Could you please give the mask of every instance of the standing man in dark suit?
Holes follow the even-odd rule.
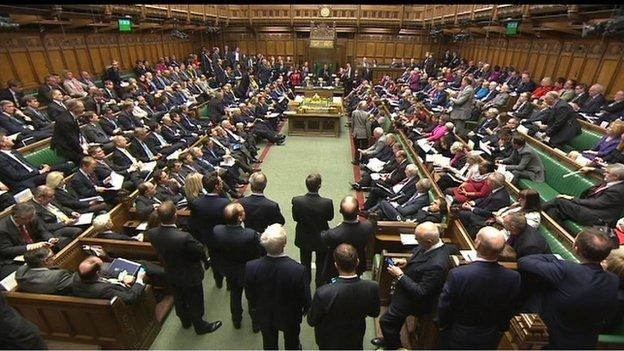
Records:
[[[335,264],[339,274],[337,280],[331,284],[320,287],[316,290],[308,315],[308,323],[315,328],[315,338],[319,349],[363,349],[363,339],[366,328],[366,317],[378,317],[380,308],[379,287],[376,282],[368,280],[361,280],[358,276],[356,270],[359,263],[356,249],[348,244],[340,244],[333,253]]]
[[[207,194],[194,200],[189,203],[190,215],[188,225],[190,231],[194,238],[203,243],[208,249],[212,260],[214,251],[213,248],[213,228],[219,224],[225,224],[224,211],[225,207],[230,203],[229,199],[219,196],[223,188],[223,182],[217,174],[214,172],[203,177],[202,182]],[[221,288],[224,276],[216,267],[213,267],[213,274],[217,288]]]
[[[387,349],[396,349],[401,347],[400,332],[406,318],[410,315],[422,316],[430,314],[442,288],[450,265],[449,256],[453,250],[440,240],[438,226],[431,222],[423,222],[416,227],[415,232],[416,239],[419,244],[414,250],[412,255],[408,260],[402,259],[394,259],[394,264],[388,266],[388,271],[396,280],[396,286],[387,312],[380,317],[380,322],[383,338],[376,338],[371,341],[375,346],[383,346]]]
[[[241,199],[240,201],[244,208],[246,213],[245,226],[261,233],[270,225],[276,223],[283,225],[285,224],[285,220],[279,208],[279,204],[265,197],[264,192],[267,185],[267,178],[262,172],[255,172],[250,176],[249,181],[250,187],[252,194]]]
[[[77,118],[83,114],[84,110],[84,104],[79,100],[73,100],[67,103],[68,111],[60,114],[56,117],[56,121],[51,141],[51,148],[56,151],[57,155],[73,162],[78,165],[84,156],[86,150],[83,149],[83,146],[88,144],[80,132]]]
[[[581,263],[556,259],[554,255],[529,255],[518,260],[518,270],[535,276],[547,284],[546,290],[535,296],[539,302],[536,306],[537,311],[549,329],[549,349],[593,349],[597,347],[598,335],[601,327],[606,318],[616,309],[618,292],[619,280],[615,274],[603,270],[601,263],[610,253],[612,245],[611,240],[599,231],[592,229],[585,229],[579,233],[575,240],[574,250]]]
[[[520,293],[520,273],[504,267],[498,264],[497,258],[505,246],[505,238],[502,232],[492,227],[484,227],[478,233],[475,240],[477,255],[475,262],[452,269],[449,274],[439,299],[438,308],[437,323],[441,330],[442,349],[496,349],[504,331],[508,329],[510,318],[514,315]]]
[[[544,204],[543,209],[547,214],[560,223],[565,220],[571,220],[582,225],[605,225],[613,226],[619,218],[619,215],[624,204],[624,165],[620,164],[613,164],[605,168],[604,182],[588,189],[578,198],[562,194]]]
[[[193,325],[198,335],[213,332],[222,325],[221,321],[209,322],[203,321],[204,309],[204,301],[203,286],[204,268],[201,263],[206,260],[203,245],[192,237],[189,233],[179,230],[176,226],[176,206],[170,201],[165,201],[157,210],[161,225],[157,228],[153,228],[148,231],[150,242],[161,258],[164,264],[165,273],[167,280],[174,292],[174,301],[176,313],[185,329]]]
[[[545,94],[544,100],[545,104],[550,107],[551,114],[550,112],[548,119],[543,127],[545,130],[545,134],[549,137],[548,144],[554,148],[562,148],[570,140],[581,133],[581,128],[577,118],[578,115],[567,102],[561,99],[556,91],[551,91]]]
[[[366,245],[374,231],[374,226],[367,220],[358,218],[359,210],[359,204],[357,199],[353,196],[347,196],[340,202],[340,212],[343,216],[343,220],[341,224],[334,228],[321,232],[321,240],[329,252],[333,252],[337,246],[343,243],[349,244],[357,249],[359,261],[357,272],[360,276],[366,269]],[[338,272],[335,267],[333,255],[326,255],[326,259],[323,268],[323,280],[329,284],[332,278],[337,276]]]
[[[301,349],[299,336],[302,317],[308,310],[311,300],[310,289],[305,267],[287,256],[283,251],[287,240],[285,231],[281,225],[276,223],[269,226],[261,235],[260,242],[267,252],[266,256],[247,262],[245,270],[245,292],[253,311],[254,318],[263,336],[263,346],[265,350],[278,350],[279,331],[283,331],[285,343],[285,349]]]
[[[245,213],[244,209],[240,203],[230,203],[225,207],[224,211],[225,224],[219,224],[214,227],[213,232],[213,245],[212,247],[215,257],[212,257],[214,266],[226,276],[230,291],[230,308],[233,322],[235,329],[240,329],[241,325],[243,309],[241,300],[244,286],[244,278],[245,266],[247,262],[260,257],[260,234],[253,229],[243,228],[242,224],[245,217]],[[254,324],[253,330],[258,330]]]
[[[320,197],[319,192],[322,183],[321,175],[316,172],[307,176],[306,180],[307,194],[301,196],[293,197],[292,202],[292,208],[293,220],[297,222],[296,231],[295,244],[300,250],[300,261],[306,268],[308,275],[308,279],[311,280],[311,268],[312,252],[315,252],[316,271],[315,278],[315,283],[318,288],[323,284],[322,273],[322,269],[325,262],[326,249],[321,241],[320,234],[323,231],[329,229],[328,222],[334,218],[333,201],[328,198]]]
[[[64,239],[62,243],[58,238],[54,238],[45,229],[41,220],[36,217],[35,210],[31,204],[25,203],[17,203],[11,210],[11,214],[0,219],[0,279],[2,279],[16,270],[22,264],[17,264],[14,260],[16,256],[22,255],[29,251],[44,247],[64,246],[69,242]]]

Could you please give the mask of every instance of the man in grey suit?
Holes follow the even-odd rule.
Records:
[[[512,180],[512,184],[517,184],[518,179],[527,178],[536,182],[544,182],[545,178],[544,170],[544,166],[540,158],[535,151],[530,146],[526,145],[526,140],[521,136],[515,136],[512,140],[512,144],[514,149],[511,155],[507,158],[501,160],[500,164],[506,165],[506,170],[510,171],[514,176]]]
[[[54,262],[53,258],[54,254],[50,248],[44,246],[40,248],[26,252],[24,255],[25,265],[20,266],[16,272],[15,278],[17,282],[20,291],[32,293],[51,294],[61,294],[63,295],[71,293],[72,287],[73,272],[69,270],[53,267]]]
[[[456,128],[456,133],[460,136],[466,136],[465,121],[471,117],[471,114],[474,103],[474,89],[472,86],[472,79],[465,77],[463,77],[459,92],[456,97],[451,97],[450,100],[452,103],[452,111],[450,112],[450,116]]]
[[[358,148],[356,151],[360,156],[360,162],[365,163],[371,158],[375,156],[386,144],[386,140],[389,134],[384,134],[383,128],[378,127],[373,130],[373,138],[375,141],[371,146],[366,149],[362,149]],[[357,165],[357,159],[352,162]]]
[[[370,136],[370,124],[369,115],[366,111],[367,104],[366,101],[361,101],[358,106],[356,110],[352,112],[351,120],[352,130],[352,134],[356,148],[357,149],[366,149],[368,145],[368,140]],[[359,159],[359,155],[356,152],[354,163]]]

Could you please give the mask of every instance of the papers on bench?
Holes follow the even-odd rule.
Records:
[[[10,291],[16,288],[17,288],[17,282],[15,278],[16,272],[14,272],[9,275],[0,281],[0,285],[6,289],[8,291]]]
[[[592,162],[593,161],[581,155],[580,155],[576,158],[575,162],[582,166],[582,167],[586,166]]]
[[[304,96],[302,95],[299,95],[295,96],[294,102],[300,103],[303,102],[304,98]]]
[[[110,175],[111,179],[109,183],[112,187],[111,190],[120,190],[124,181],[124,176],[112,171]]]
[[[342,104],[342,97],[338,96],[334,96],[336,97],[332,97],[332,103],[335,104]]]
[[[528,134],[528,128],[527,128],[523,125],[519,125],[516,129],[519,133],[524,134]]]
[[[121,258],[115,258],[111,263],[107,271],[107,275],[111,277],[117,278],[121,281],[123,279],[122,275],[130,275],[135,276],[139,271],[141,267],[141,264],[128,260]]]
[[[145,222],[143,222],[136,227],[136,230],[139,231],[143,231],[147,229],[147,224],[148,224],[146,220]]]
[[[404,245],[418,245],[418,243],[416,239],[414,234],[400,234],[401,243]]]
[[[103,197],[99,196],[95,196],[91,197],[79,199],[79,201],[84,202],[89,202],[89,203],[93,201],[104,202],[104,201]]]
[[[511,182],[514,176],[513,175],[511,172],[506,170],[506,166],[504,165],[499,165],[497,169],[497,172],[504,174],[505,178],[507,182]]]
[[[460,253],[465,260],[469,262],[470,262],[474,261],[477,257],[477,253],[476,250],[460,250]]]
[[[140,171],[152,172],[156,166],[157,164],[157,162],[156,161],[152,161],[150,162],[142,163],[142,165],[140,169]],[[179,149],[175,152],[179,151],[181,152],[183,150]],[[179,153],[178,154],[179,156]],[[176,157],[177,159],[177,156]]]
[[[433,166],[444,167],[450,167],[450,160],[452,160],[448,157],[444,157],[444,156],[440,154],[428,155],[430,154],[426,155],[426,162],[431,162],[435,165]]]
[[[429,143],[426,139],[419,139],[418,138],[417,143],[420,147],[425,153],[429,153],[432,150],[433,146],[433,145]]]
[[[380,179],[381,176],[380,173],[373,173],[369,176],[371,176],[371,179],[375,181]]]
[[[84,213],[80,215],[77,222],[73,224],[73,226],[90,225],[92,222],[94,215],[93,211],[88,213]]]
[[[15,198],[16,203],[20,203],[25,202],[33,198],[33,195],[29,188],[26,189],[14,195],[14,200]]]
[[[168,160],[172,160],[177,159],[180,154],[182,153],[182,149],[179,149],[175,151],[165,158]]]
[[[481,150],[489,155],[493,154],[489,148],[489,142],[480,142],[480,148]]]
[[[373,159],[370,159],[366,166],[368,168],[372,171],[375,172],[380,172],[385,164],[386,163],[376,158],[371,158]]]
[[[267,113],[266,118],[274,118],[278,117],[279,113],[275,113],[275,112],[273,113]]]
[[[599,119],[599,117],[594,116],[584,113],[579,113],[579,115],[580,115],[584,118],[592,123],[595,121]]]
[[[233,166],[235,162],[235,160],[233,157],[229,156],[225,156],[223,161],[220,164],[220,166],[224,166],[229,167]]]

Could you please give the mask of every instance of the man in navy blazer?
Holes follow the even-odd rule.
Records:
[[[508,329],[510,318],[514,315],[520,293],[521,278],[519,273],[498,264],[497,258],[505,246],[505,238],[502,232],[492,227],[484,227],[477,233],[475,241],[477,257],[474,262],[450,270],[445,284],[439,299],[438,307],[437,324],[441,331],[442,349],[496,349],[504,331]]]
[[[240,329],[241,325],[243,309],[241,304],[243,290],[245,266],[247,262],[260,257],[261,252],[261,248],[259,244],[260,234],[254,230],[249,228],[243,228],[242,224],[245,217],[245,211],[240,203],[229,203],[223,211],[226,224],[217,224],[213,229],[212,248],[214,256],[212,261],[213,267],[217,269],[225,275],[230,289],[230,307],[233,324],[236,329]]]
[[[414,250],[410,259],[394,259],[394,264],[388,266],[388,271],[396,280],[396,286],[387,312],[380,317],[380,322],[383,338],[376,338],[371,341],[374,345],[379,347],[383,346],[387,349],[396,349],[401,347],[400,333],[406,318],[410,315],[420,316],[427,315],[431,313],[444,284],[450,265],[449,255],[457,251],[453,246],[445,245],[440,239],[438,226],[431,222],[423,222],[416,227],[415,232],[416,239],[419,244]]]
[[[402,204],[397,202],[398,206],[395,207],[390,201],[385,200],[380,203],[378,212],[380,221],[385,219],[393,221],[404,221],[406,217],[414,214],[424,207],[429,205],[430,203],[429,191],[431,187],[431,183],[429,179],[421,179],[416,184],[416,190],[408,200]]]
[[[584,229],[575,239],[574,250],[581,263],[559,260],[555,256],[546,254],[525,256],[518,260],[518,270],[522,273],[532,274],[547,284],[547,288],[536,296],[540,303],[536,304],[537,311],[549,329],[549,349],[594,349],[597,345],[600,328],[611,313],[617,309],[619,280],[615,274],[603,270],[601,263],[610,253],[612,245],[611,240],[599,231],[594,229]]]
[[[510,199],[509,194],[505,186],[505,177],[502,173],[494,172],[487,177],[492,189],[490,194],[485,197],[477,199],[473,201],[469,201],[462,204],[462,209],[459,213],[459,217],[462,221],[471,235],[474,235],[480,228],[484,226],[485,220],[492,216],[493,212],[497,211],[502,208],[510,205]]]
[[[249,182],[252,194],[239,200],[245,209],[246,216],[245,221],[245,227],[253,229],[261,233],[270,225],[276,223],[285,224],[285,220],[279,208],[279,204],[265,197],[264,193],[267,183],[267,178],[262,172],[255,172],[249,177]]]
[[[320,233],[324,230],[329,229],[329,223],[334,217],[333,199],[325,198],[319,195],[319,191],[322,182],[321,175],[316,172],[307,176],[306,180],[307,194],[300,196],[292,197],[292,212],[293,220],[297,222],[296,229],[295,245],[300,249],[300,261],[307,269],[308,277],[311,281],[311,270],[312,252],[315,252],[316,271],[315,278],[316,287],[323,285],[322,274],[322,267],[325,261],[325,256],[327,252],[321,240]]]
[[[193,237],[208,247],[209,253],[212,259],[214,253],[213,246],[213,228],[219,224],[225,224],[224,209],[230,202],[229,199],[220,196],[223,186],[223,182],[215,172],[203,177],[202,183],[207,194],[194,200],[189,203],[190,215],[188,223],[189,230]],[[224,275],[217,267],[213,267],[213,274],[215,281],[217,287],[221,289]]]
[[[285,229],[279,224],[272,224],[262,234],[260,240],[261,245],[266,249],[267,255],[263,257],[247,262],[244,279],[245,292],[253,312],[253,317],[262,333],[264,350],[278,350],[278,343],[279,331],[283,331],[285,342],[285,349],[301,349],[299,335],[302,316],[307,312],[311,302],[311,296],[309,284],[305,267],[292,259],[283,252],[287,241]]]

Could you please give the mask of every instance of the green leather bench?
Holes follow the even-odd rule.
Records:
[[[200,119],[209,119],[208,112],[208,105],[206,104],[198,109],[197,113],[197,117]]]
[[[578,197],[587,189],[595,185],[595,182],[587,178],[580,174],[574,174],[563,179],[563,176],[574,171],[573,169],[560,163],[559,160],[547,154],[541,150],[534,148],[537,153],[540,157],[545,167],[545,182],[541,183],[532,181],[528,179],[523,179],[519,180],[518,185],[521,189],[533,189],[539,192],[543,202],[548,201],[554,198],[559,194],[565,194]]]
[[[44,148],[30,153],[23,156],[28,160],[28,161],[37,166],[41,166],[42,164],[46,164],[51,166],[60,164],[66,162],[63,158],[58,156],[55,151],[48,146]]]
[[[573,150],[580,151],[589,150],[593,148],[600,140],[604,136],[600,133],[590,130],[586,129],[582,129],[581,133],[569,141],[563,151],[568,152]]]

